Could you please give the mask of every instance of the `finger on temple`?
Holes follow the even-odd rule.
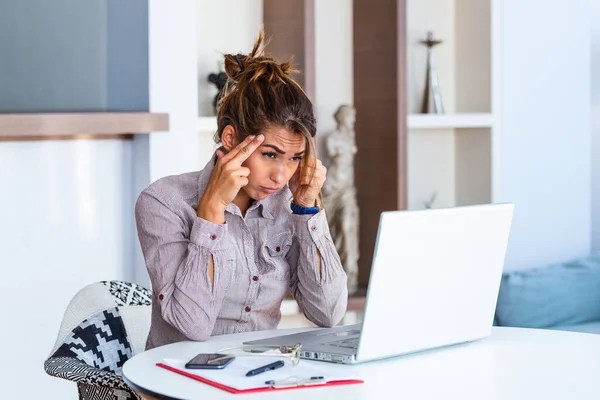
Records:
[[[264,135],[258,135],[252,140],[248,143],[246,143],[247,138],[239,145],[241,146],[238,152],[233,156],[232,161],[238,162],[240,164],[246,160],[256,149],[260,146],[264,139]]]
[[[236,146],[230,151],[224,155],[223,160],[224,161],[228,161],[232,159],[249,143],[254,139],[254,136],[250,135],[249,135],[240,143]]]

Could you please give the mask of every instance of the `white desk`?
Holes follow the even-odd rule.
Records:
[[[600,399],[600,335],[558,331],[511,328],[493,328],[492,336],[481,341],[352,366],[323,363],[335,369],[344,369],[364,380],[364,384],[333,387],[319,387],[269,393],[243,394],[239,398],[300,399],[305,400],[309,396],[313,399],[376,399],[380,398],[403,399],[539,399],[544,400],[561,399]],[[234,399],[234,395],[155,366],[163,358],[189,359],[199,352],[213,352],[221,348],[240,344],[245,340],[263,338],[283,333],[293,333],[304,329],[255,332],[214,337],[205,342],[183,342],[161,347],[137,355],[124,364],[123,373],[128,384],[140,392],[167,399]]]

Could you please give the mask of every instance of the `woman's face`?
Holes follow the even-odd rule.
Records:
[[[261,145],[242,165],[250,169],[249,182],[242,190],[251,198],[255,200],[262,200],[282,189],[290,180],[300,165],[306,151],[306,141],[304,136],[290,131],[283,127],[273,127],[269,128],[262,132],[265,138]]]

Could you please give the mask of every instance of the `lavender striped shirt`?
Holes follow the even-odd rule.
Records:
[[[207,185],[213,166],[212,159],[202,171],[162,178],[151,185],[140,194],[135,209],[138,234],[154,292],[151,326],[146,349],[188,339],[201,341],[215,335],[276,328],[281,318],[280,309],[282,301],[289,289],[306,317],[319,326],[335,326],[346,312],[347,301],[346,275],[342,267],[328,228],[324,211],[314,216],[294,215],[289,209],[292,193],[286,188],[262,201],[255,201],[244,218],[236,205],[230,203],[225,212],[225,224],[217,225],[197,217],[196,210],[199,200]],[[211,254],[214,262],[214,283],[212,286],[207,273]],[[316,253],[317,248],[321,256],[321,274],[318,269]]]

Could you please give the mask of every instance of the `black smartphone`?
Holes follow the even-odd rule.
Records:
[[[227,365],[233,361],[235,357],[226,358],[221,360],[215,361],[211,361],[216,359],[227,355],[223,354],[205,353],[201,353],[197,355],[187,363],[186,363],[185,367],[189,369],[224,369]]]

